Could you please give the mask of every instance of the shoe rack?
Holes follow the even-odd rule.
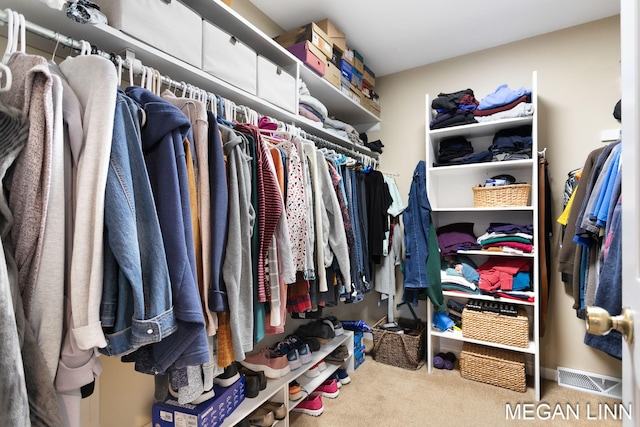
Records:
[[[271,401],[285,403],[287,410],[287,418],[277,421],[273,426],[284,427],[289,427],[289,412],[300,403],[308,393],[312,392],[336,371],[339,367],[344,366],[349,373],[354,371],[354,331],[345,330],[342,335],[335,337],[313,354],[311,362],[293,370],[289,374],[277,379],[268,379],[266,388],[259,393],[255,398],[246,398],[220,426],[225,427],[232,427],[238,423],[266,402]],[[326,369],[320,371],[318,376],[311,378],[304,375],[308,370],[340,346],[346,344],[349,354],[342,365],[338,365],[326,362]],[[288,384],[295,379],[306,392],[303,398],[296,401],[289,400]]]

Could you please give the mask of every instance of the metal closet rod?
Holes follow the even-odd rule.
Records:
[[[79,51],[83,50],[83,42],[74,39],[47,28],[41,26],[25,19],[25,30],[37,35],[46,39]],[[373,164],[377,164],[377,159],[364,153],[353,150],[338,144],[333,143],[317,136],[303,131],[307,137],[315,142],[328,145],[353,156],[363,156],[371,159]],[[170,88],[174,87],[179,90],[198,93],[207,92],[194,85],[185,83],[184,81],[176,81],[164,75],[160,74],[161,83]],[[122,62],[122,66],[129,69],[133,68],[133,72],[138,75],[142,74],[144,67],[145,67],[139,59],[124,58]],[[100,50],[95,45],[91,45],[91,54],[98,55],[113,61],[120,56]],[[0,9],[0,21],[8,24],[9,16],[8,9]]]

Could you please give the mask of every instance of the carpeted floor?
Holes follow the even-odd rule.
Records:
[[[522,393],[465,379],[460,376],[457,362],[453,371],[435,369],[431,375],[427,373],[426,367],[413,371],[379,363],[367,355],[366,360],[357,370],[350,374],[352,381],[341,388],[337,399],[323,399],[324,413],[317,417],[291,412],[290,423],[291,427],[352,427],[359,426],[374,427],[378,426],[391,427],[432,426],[436,427],[505,426],[621,426],[623,417],[630,411],[617,400],[560,386],[554,382],[543,380],[541,402],[535,402],[533,387]]]

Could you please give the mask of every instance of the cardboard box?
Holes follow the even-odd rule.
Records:
[[[314,45],[325,55],[327,59],[331,59],[333,54],[333,45],[330,40],[328,35],[317,25],[313,22],[302,27],[291,30],[274,38],[275,41],[286,48],[302,42],[303,41],[309,41]]]
[[[362,103],[362,96],[361,92],[353,87],[351,87],[350,90],[350,97],[355,103],[360,104]]]
[[[194,11],[178,1],[167,2],[155,0],[98,0],[99,8],[106,16],[110,26],[194,66],[201,68],[202,64],[202,18]]]
[[[257,61],[257,53],[231,35],[214,25],[206,21],[202,21],[202,33],[203,37],[202,46],[202,69],[206,72],[254,95],[257,93],[257,77],[256,73]]]
[[[324,76],[325,72],[326,64],[327,59],[324,56],[320,58],[314,54],[310,47],[311,43],[308,41],[303,41],[294,45],[287,47],[287,49],[298,58],[306,65],[311,69],[321,76]]]
[[[378,117],[380,116],[381,110],[379,104],[378,104],[371,99],[369,99],[365,97],[363,97],[362,101],[362,106],[364,107]]]
[[[332,22],[328,19],[323,20],[315,23],[328,35],[333,45],[343,52],[347,49],[346,44],[346,37],[344,33]]]
[[[353,62],[353,66],[359,73],[363,74],[364,72],[364,59],[362,55],[357,51],[353,49],[353,54],[354,58]]]
[[[298,108],[296,101],[297,87],[295,77],[290,74],[269,60],[259,55],[257,63],[257,96],[292,113],[296,113]]]
[[[375,73],[371,70],[365,65],[364,64],[363,82],[365,83],[371,88],[375,87]]]
[[[157,402],[152,405],[152,422],[154,427],[218,427],[240,404],[245,399],[244,380],[244,375],[239,380],[230,387],[225,388],[214,385],[215,397],[198,405],[188,404],[179,404],[176,398],[170,396],[162,402]]]
[[[347,48],[342,54],[342,59],[346,60],[349,64],[353,66],[354,64],[354,51],[348,47]]]
[[[340,69],[330,62],[328,62],[326,66],[324,78],[340,90],[341,82],[341,73]]]

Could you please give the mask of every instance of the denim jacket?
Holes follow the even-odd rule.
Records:
[[[426,263],[428,255],[428,242],[431,207],[428,199],[426,187],[426,167],[424,161],[419,161],[414,171],[413,178],[409,194],[408,205],[403,214],[403,219],[405,235],[405,249],[404,288],[428,288],[428,283]]]
[[[160,224],[169,272],[177,331],[159,342],[142,348],[137,353],[135,369],[141,372],[155,374],[166,372],[169,367],[180,368],[200,365],[210,361],[202,304],[197,281],[188,184],[186,157],[183,143],[191,128],[189,120],[179,109],[160,97],[141,87],[131,86],[124,91],[146,112],[146,124],[142,129],[142,147]]]
[[[118,88],[111,152],[105,194],[105,240],[104,283],[100,317],[108,346],[99,350],[106,355],[122,355],[144,345],[157,342],[175,332],[177,328],[172,305],[171,285],[160,227],[141,147],[141,139],[137,118],[140,108]]]

